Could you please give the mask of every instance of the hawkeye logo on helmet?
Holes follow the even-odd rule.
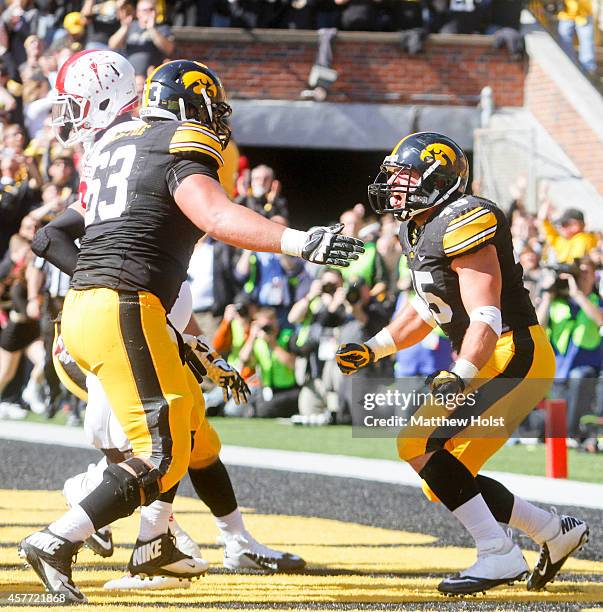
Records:
[[[446,166],[449,162],[454,165],[457,157],[453,149],[449,146],[442,143],[431,143],[421,151],[420,158],[423,161],[430,164],[437,160],[442,166]]]
[[[198,71],[190,71],[182,75],[182,83],[186,89],[192,88],[192,91],[197,94],[201,94],[205,90],[210,97],[216,97],[218,92],[215,84],[211,78],[205,73]]]

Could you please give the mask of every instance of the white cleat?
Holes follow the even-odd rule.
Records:
[[[541,590],[545,585],[553,580],[569,556],[580,549],[587,543],[589,535],[589,527],[585,522],[575,517],[564,515],[558,516],[554,508],[551,520],[558,524],[557,534],[542,544],[538,561],[528,579],[527,588],[532,591]]]
[[[519,547],[509,538],[498,538],[490,541],[490,546],[479,551],[476,563],[462,572],[446,578],[438,585],[438,591],[448,595],[464,595],[484,592],[499,585],[510,584],[525,577],[530,570]]]
[[[179,589],[189,589],[191,584],[190,580],[183,580],[175,577],[159,576],[155,576],[148,578],[143,578],[126,574],[123,577],[109,581],[104,584],[104,589],[109,590],[156,590]]]
[[[224,566],[229,569],[252,569],[276,572],[291,572],[300,571],[305,568],[306,562],[299,556],[266,547],[253,538],[248,531],[238,534],[222,534],[219,540],[224,546]]]
[[[173,517],[171,514],[169,522],[169,529],[176,539],[176,546],[180,551],[193,558],[202,559],[202,554],[200,548],[187,532],[183,530]]]

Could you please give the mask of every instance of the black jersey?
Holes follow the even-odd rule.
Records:
[[[157,296],[168,312],[177,297],[181,284],[186,278],[189,261],[195,244],[203,234],[182,212],[172,196],[181,180],[192,174],[203,174],[218,180],[217,171],[223,162],[220,141],[214,133],[197,122],[157,121],[149,123],[138,120],[120,124],[107,131],[88,155],[89,168],[84,197],[86,229],[71,286],[80,289],[103,287],[128,291],[147,291]]]
[[[451,263],[455,257],[468,254],[492,243],[496,248],[502,276],[501,308],[503,332],[527,327],[537,323],[535,311],[522,281],[523,271],[513,250],[510,228],[504,213],[493,203],[485,199],[472,196],[465,196],[439,209],[423,226],[416,226],[412,220],[402,223],[399,236],[403,251],[406,256],[415,291],[428,305],[437,322],[452,342],[455,350],[459,350],[470,320],[462,302],[457,274],[452,270]]]

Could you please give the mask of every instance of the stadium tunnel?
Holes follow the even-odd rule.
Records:
[[[404,106],[384,104],[349,104],[281,101],[233,100],[233,135],[243,154],[248,157],[250,165],[266,164],[274,169],[276,178],[283,184],[282,194],[288,200],[292,226],[307,227],[336,220],[341,212],[358,202],[367,204],[367,185],[373,180],[384,157],[402,137],[412,132],[429,130],[444,132],[458,142],[465,150],[471,163],[473,144],[473,131],[480,119],[477,107],[427,106]]]

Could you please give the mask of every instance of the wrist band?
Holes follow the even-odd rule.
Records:
[[[306,232],[289,228],[285,228],[281,237],[281,254],[290,255],[300,257],[302,253],[303,246],[305,245],[307,239]]]
[[[383,328],[374,336],[365,343],[373,351],[375,358],[375,362],[382,358],[388,356],[397,352],[397,348],[394,340],[390,332],[387,328]]]
[[[477,367],[474,364],[467,360],[459,357],[455,363],[451,371],[459,376],[467,384],[471,382],[475,378],[479,371]]]

